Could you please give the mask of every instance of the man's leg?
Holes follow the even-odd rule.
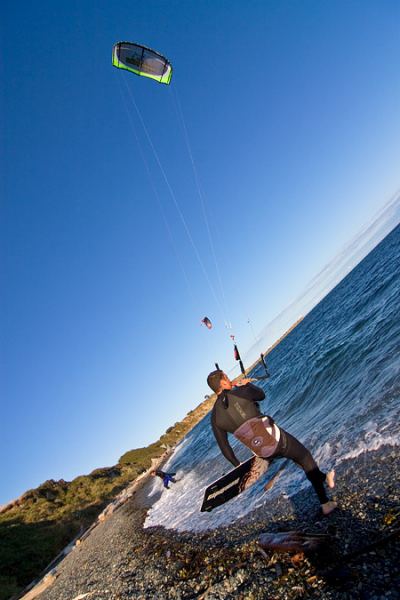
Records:
[[[324,486],[325,480],[330,487],[334,487],[334,470],[327,475],[321,471],[308,449],[293,436],[280,428],[281,436],[275,455],[280,455],[291,459],[303,469],[307,477],[311,483],[316,493],[321,504],[324,514],[327,514],[336,508],[336,503],[329,501]]]

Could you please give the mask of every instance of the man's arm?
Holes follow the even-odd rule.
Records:
[[[240,383],[234,386],[240,388],[240,395],[250,400],[255,402],[259,402],[265,399],[265,393],[263,389],[251,383],[247,380],[243,380],[247,383]]]
[[[235,467],[240,465],[240,461],[236,457],[228,441],[228,437],[227,433],[218,427],[215,422],[214,415],[212,415],[211,422],[214,435],[221,451],[225,458]]]

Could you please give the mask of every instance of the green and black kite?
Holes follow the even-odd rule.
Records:
[[[172,66],[168,59],[155,51],[142,45],[130,42],[118,42],[113,46],[112,55],[112,64],[117,68],[124,69],[134,73],[139,76],[146,77],[167,85],[170,84],[172,73]]]

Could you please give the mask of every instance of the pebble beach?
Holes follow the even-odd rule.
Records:
[[[147,492],[149,478],[144,479],[132,498],[92,531],[90,535],[67,556],[58,567],[55,579],[38,597],[42,600],[76,600],[170,599],[286,599],[304,598],[377,600],[400,598],[400,466],[398,446],[385,446],[339,464],[336,469],[337,483],[332,495],[339,507],[328,517],[322,517],[310,487],[289,498],[283,495],[271,505],[265,492],[265,505],[229,526],[200,533],[179,532],[161,527],[142,528],[150,504]],[[327,535],[328,543],[312,554],[272,552],[261,548],[259,538],[263,532],[298,531],[309,534]]]

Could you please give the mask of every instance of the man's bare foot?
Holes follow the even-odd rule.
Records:
[[[329,488],[334,488],[335,486],[335,470],[333,469],[327,473],[326,478],[326,482]]]
[[[325,516],[329,515],[331,512],[337,508],[337,503],[334,501],[329,501],[321,505],[322,511]]]

